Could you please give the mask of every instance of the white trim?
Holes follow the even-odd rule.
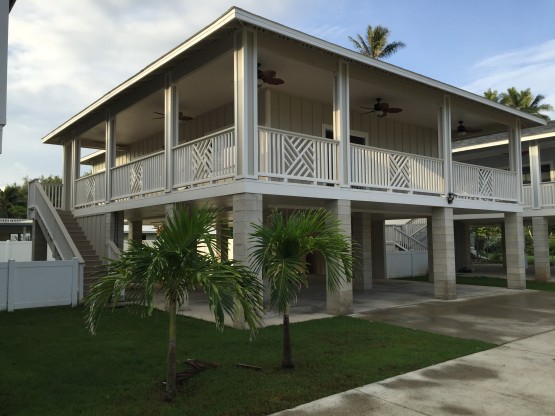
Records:
[[[351,135],[365,138],[365,142],[364,146],[369,146],[368,142],[369,138],[369,136],[368,132],[361,131],[352,129],[350,129],[350,137]],[[328,124],[322,124],[322,137],[326,139],[326,131],[330,131],[333,132],[333,126]],[[307,136],[305,135],[303,134],[303,136]]]

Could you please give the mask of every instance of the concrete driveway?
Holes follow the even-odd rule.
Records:
[[[499,347],[412,372],[332,396],[275,414],[283,416],[320,415],[324,416],[361,415],[555,415],[555,293],[546,292],[505,290],[502,294],[494,294],[451,301],[434,301],[357,313],[359,318],[384,322],[466,338],[472,338],[500,344]]]

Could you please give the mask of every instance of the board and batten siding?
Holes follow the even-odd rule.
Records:
[[[333,125],[333,109],[331,104],[326,104],[276,91],[266,90],[264,97],[259,99],[262,114],[260,118],[261,124],[273,128],[321,137],[323,133],[323,125]],[[380,148],[433,157],[438,157],[438,150],[437,145],[438,139],[437,130],[420,127],[397,122],[392,115],[381,119],[373,114],[364,114],[352,110],[350,116],[350,130],[362,131],[368,134],[368,140],[367,145]]]

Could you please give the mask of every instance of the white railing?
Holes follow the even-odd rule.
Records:
[[[45,193],[50,200],[52,204],[55,208],[62,208],[63,188],[63,184],[42,184]]]
[[[80,178],[75,181],[75,206],[78,207],[93,205],[105,202],[106,196],[106,179],[105,172],[94,173]]]
[[[174,167],[173,178],[174,187],[181,187],[212,183],[235,176],[236,172],[236,150],[234,128],[232,127],[175,147],[174,146],[172,154]]]
[[[165,168],[164,157],[164,152],[162,151],[139,158],[112,169],[111,173],[112,177],[112,199],[121,199],[158,192],[164,189]]]
[[[551,207],[555,206],[555,182],[547,182],[541,184],[542,207]]]
[[[31,219],[36,220],[40,225],[43,230],[48,243],[55,248],[56,254],[63,260],[70,260],[76,257],[79,263],[78,278],[80,290],[79,293],[80,299],[83,295],[83,284],[84,262],[78,250],[65,227],[58,213],[46,195],[38,180],[29,181],[28,198],[28,207]]]
[[[443,160],[411,154],[358,145],[351,145],[351,185],[353,186],[412,192],[422,192],[436,194],[444,193]]]
[[[483,199],[501,201],[509,201],[514,202],[518,201],[518,189],[521,185],[517,183],[517,177],[516,173],[499,169],[490,168],[457,162],[453,162],[453,180],[454,192],[459,198],[478,199]]]
[[[283,131],[265,127],[258,130],[259,144],[259,178],[275,178],[286,182],[292,180],[315,184],[321,183],[332,184],[338,183],[338,142],[324,138]]]
[[[386,241],[393,244],[402,250],[408,251],[409,250],[427,250],[427,245],[416,239],[401,229],[401,227],[396,225],[386,226]]]
[[[523,197],[524,207],[527,208],[531,208],[532,206],[532,188],[530,184],[526,184],[528,185],[523,185]]]

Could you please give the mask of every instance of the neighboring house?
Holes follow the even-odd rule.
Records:
[[[555,223],[555,121],[550,121],[547,125],[529,128],[522,130],[522,162],[523,202],[524,206],[523,215],[525,223],[532,225],[534,245],[534,265],[536,280],[543,281],[550,279],[549,238],[549,225]],[[508,139],[506,134],[495,134],[453,142],[453,159],[459,161],[481,165],[503,170],[509,169],[510,163],[507,148]],[[503,217],[500,213],[492,213],[487,215],[475,214],[456,217],[462,228],[467,230],[470,224],[497,224],[502,223]]]
[[[430,266],[437,298],[452,299],[456,297],[453,214],[504,213],[507,247],[523,245],[520,129],[542,125],[545,121],[426,77],[345,49],[234,7],[223,16],[43,137],[43,143],[63,147],[63,222],[73,216],[99,257],[109,256],[122,242],[124,218],[137,231],[144,224],[158,223],[177,206],[214,204],[224,208],[226,221],[233,227],[233,258],[247,262],[253,222],[261,222],[271,209],[289,210],[325,207],[341,221],[342,231],[360,244],[360,277],[352,284],[344,284],[338,293],[326,295],[329,313],[348,313],[352,308],[353,290],[371,289],[373,277],[386,276],[385,219],[428,218]],[[507,132],[510,139],[505,148],[511,157],[508,171],[452,162],[451,136],[459,120],[485,132]],[[41,231],[50,227],[63,236],[59,222],[37,181],[30,184],[30,211]],[[524,253],[518,249],[508,259],[508,287],[525,288]],[[93,150],[99,151],[86,162],[93,165],[92,173],[81,177],[81,156]],[[321,264],[312,258],[315,273],[325,274]],[[52,244],[62,244],[58,237],[51,237]]]
[[[8,30],[9,14],[16,0],[0,0],[0,153],[2,153],[2,144],[3,128],[6,124],[6,110],[7,80],[7,68],[8,46]]]

